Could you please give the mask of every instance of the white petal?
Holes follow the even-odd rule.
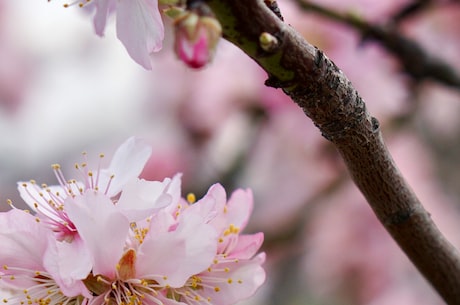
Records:
[[[102,191],[105,186],[110,182],[110,186],[108,190],[107,195],[111,197],[119,193],[125,184],[139,176],[151,155],[152,150],[151,146],[144,142],[143,140],[131,137],[120,146],[115,153],[110,164],[109,168],[100,171],[99,185]],[[113,180],[111,177],[113,174]]]
[[[167,178],[163,182],[157,181],[148,181],[141,179],[137,179],[130,182],[124,186],[122,193],[116,205],[117,208],[128,218],[130,222],[136,222],[151,216],[153,212],[170,204],[171,204],[171,196],[165,192],[172,180]]]

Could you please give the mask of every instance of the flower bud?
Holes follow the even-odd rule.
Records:
[[[175,20],[175,50],[178,57],[190,67],[193,68],[200,68],[204,66],[212,60],[217,44],[222,33],[222,29],[220,24],[214,17],[206,16],[201,16],[193,12],[186,12]]]

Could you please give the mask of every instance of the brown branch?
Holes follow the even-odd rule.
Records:
[[[356,16],[348,14],[341,14],[322,6],[303,0],[295,0],[302,9],[313,12],[317,14],[348,26],[360,32],[364,40],[373,40],[378,42],[401,63],[405,72],[418,81],[426,79],[430,79],[454,88],[460,91],[460,75],[448,64],[441,59],[427,53],[418,43],[399,33],[395,27],[391,26],[381,26],[372,24]]]
[[[304,111],[321,131],[324,137],[332,142],[343,157],[354,181],[364,195],[380,221],[422,274],[427,278],[448,304],[460,304],[460,260],[458,251],[444,238],[431,219],[429,213],[425,210],[396,167],[382,139],[378,121],[369,114],[363,101],[346,77],[324,53],[307,42],[293,29],[284,23],[265,5],[263,0],[206,0],[222,24],[225,38],[234,43],[256,61],[269,74],[268,85],[282,88]]]

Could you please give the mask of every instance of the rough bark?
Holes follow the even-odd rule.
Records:
[[[448,304],[460,304],[460,260],[458,251],[444,238],[396,167],[383,141],[378,121],[369,114],[363,101],[348,79],[323,52],[310,44],[290,26],[285,23],[267,7],[263,0],[206,0],[223,26],[224,37],[240,48],[258,63],[268,74],[267,85],[280,88],[296,102],[320,130],[323,136],[334,144],[344,159],[354,181],[363,194],[383,225],[418,269],[441,295]],[[267,33],[275,39],[276,44],[262,48],[259,40],[261,33]]]

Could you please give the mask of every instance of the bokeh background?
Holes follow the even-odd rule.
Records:
[[[145,137],[155,150],[142,176],[149,179],[162,179],[177,172],[184,173],[184,192],[194,192],[199,198],[215,181],[224,184],[228,192],[240,187],[253,189],[256,207],[247,231],[264,231],[266,239],[264,249],[267,253],[267,282],[247,304],[263,305],[434,305],[443,303],[386,233],[352,182],[335,150],[295,105],[279,91],[262,85],[267,75],[239,50],[224,41],[220,42],[214,62],[205,69],[193,72],[177,60],[172,50],[173,34],[168,20],[164,49],[153,57],[153,71],[146,71],[130,59],[121,43],[116,39],[113,18],[102,39],[94,34],[90,13],[75,6],[65,9],[60,0],[0,0],[0,210],[8,210],[7,199],[12,199],[16,206],[24,207],[16,189],[16,182],[32,179],[52,185],[56,182],[50,167],[51,163],[61,163],[68,177],[72,177],[72,165],[82,160],[81,152],[85,151],[97,162],[98,153],[104,152],[108,159],[118,145],[131,135]],[[443,84],[435,80],[417,80],[406,73],[399,60],[377,42],[363,39],[362,33],[345,25],[300,8],[294,0],[277,0],[285,20],[326,53],[347,75],[366,101],[369,111],[380,120],[385,139],[398,165],[440,228],[456,246],[460,247],[460,88]],[[427,1],[322,0],[315,2],[334,11],[358,16],[378,26],[393,25],[398,32],[417,42],[430,54],[438,57],[460,74],[460,1],[437,0]],[[396,20],[410,4],[420,8]]]

